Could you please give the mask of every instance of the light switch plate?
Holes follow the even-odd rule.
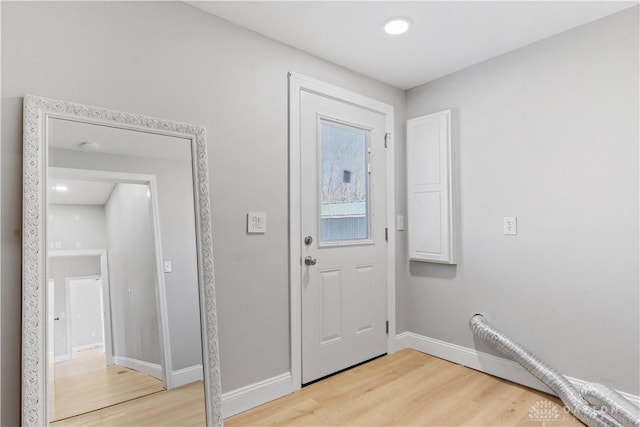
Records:
[[[172,262],[170,261],[164,261],[164,273],[171,273],[172,271]]]
[[[405,227],[405,219],[404,215],[397,215],[396,220],[396,230],[399,231],[404,231]]]
[[[253,233],[251,234],[260,233],[266,233],[266,212],[249,212],[247,215],[247,233]]]

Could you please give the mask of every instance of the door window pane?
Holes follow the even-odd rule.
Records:
[[[324,242],[331,242],[349,240],[363,240],[369,238],[368,167],[368,132],[364,130],[323,121],[320,126],[320,240]]]

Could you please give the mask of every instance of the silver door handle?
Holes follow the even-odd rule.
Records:
[[[316,265],[317,261],[316,259],[310,256],[306,256],[304,260],[306,266],[307,265]]]

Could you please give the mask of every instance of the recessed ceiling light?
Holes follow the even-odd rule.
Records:
[[[397,17],[389,20],[384,24],[384,29],[387,34],[392,35],[398,35],[407,32],[411,24],[410,20],[406,18],[401,17]]]

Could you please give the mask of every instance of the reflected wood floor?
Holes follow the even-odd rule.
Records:
[[[566,413],[560,400],[552,396],[449,362],[412,350],[407,349],[378,359],[311,385],[297,392],[225,420],[225,427],[242,426],[544,426],[582,426],[580,422],[571,415]]]
[[[75,417],[52,423],[51,426],[90,426],[131,427],[137,426],[172,427],[178,426],[185,427],[200,427],[205,425],[205,418],[203,384],[201,380],[181,387],[170,390],[165,390],[143,397]]]
[[[76,415],[85,413],[164,390],[163,383],[158,379],[118,365],[105,366],[104,348],[98,348],[74,353],[71,360],[56,363],[50,370],[53,374],[55,381],[49,385],[49,420],[61,420]]]

